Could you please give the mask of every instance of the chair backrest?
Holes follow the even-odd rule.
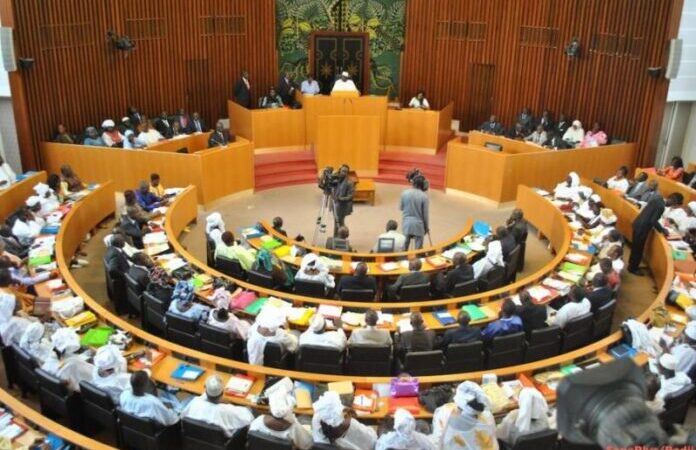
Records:
[[[264,366],[269,367],[277,368],[281,368],[285,369],[287,365],[287,352],[285,352],[281,345],[275,342],[266,342],[264,349]]]
[[[483,369],[483,341],[473,341],[475,342],[450,344],[445,351],[445,364],[444,369],[445,373],[457,373],[473,371],[477,371]]]
[[[150,418],[143,418],[128,413],[117,407],[117,415],[122,437],[124,440],[124,444],[137,443],[139,439],[150,440],[154,439],[159,431],[161,430],[162,426]]]
[[[206,264],[217,269],[214,255],[216,246],[215,241],[206,234]]]
[[[247,436],[247,450],[293,450],[293,446],[290,441],[256,431],[250,431]]]
[[[494,266],[485,276],[480,278],[478,287],[479,291],[483,291],[492,290],[502,287],[504,283],[505,277],[505,267]]]
[[[294,290],[297,295],[300,295],[312,297],[318,297],[320,298],[326,296],[326,290],[325,286],[322,282],[297,279],[296,277],[294,285]]]
[[[248,272],[248,281],[250,284],[271,289],[275,287],[273,279],[270,274],[265,274],[252,270]]]
[[[544,328],[532,330],[529,336],[527,347],[524,362],[530,362],[558,355],[560,350],[561,340],[561,329],[557,326],[552,326]]]
[[[239,261],[226,258],[217,257],[213,260],[215,260],[215,265],[216,269],[225,274],[234,278],[242,279],[246,278],[246,273],[239,262]]]
[[[204,322],[200,322],[198,325],[198,329],[202,340],[214,343],[218,345],[227,346],[232,344],[233,339],[229,332],[226,331]]]
[[[217,448],[224,449],[227,439],[222,428],[218,426],[190,418],[186,417],[181,419],[182,435],[184,442],[184,448],[213,449]]]
[[[395,251],[395,238],[378,238],[377,249],[377,253],[390,253]]]
[[[616,308],[617,300],[613,300],[608,303],[597,310],[594,315],[594,321],[593,340],[607,336],[610,332],[614,313]]]
[[[71,413],[78,414],[81,412],[72,409],[71,406],[76,406],[74,400],[77,400],[78,393],[72,394],[68,389],[67,385],[62,382],[59,378],[41,369],[36,369],[36,375],[38,380],[39,390],[39,397],[42,413],[45,415],[56,415],[67,418]]]
[[[383,376],[391,373],[392,369],[393,359],[392,348],[389,346],[363,345],[350,346],[346,363],[346,373],[353,375],[376,376]]]
[[[142,289],[138,282],[127,273],[125,273],[124,278],[126,282],[126,294],[129,306],[132,308],[133,312],[138,313],[138,314],[142,312]]]
[[[453,298],[454,297],[459,297],[474,294],[478,292],[478,280],[473,279],[468,281],[456,284],[451,294]]]
[[[591,312],[575,318],[568,321],[563,329],[563,335],[561,351],[564,353],[581,347],[589,343],[592,339],[592,330],[594,317]]]
[[[429,282],[424,284],[408,285],[401,287],[399,294],[399,299],[402,301],[430,300],[430,286]]]
[[[111,411],[115,411],[115,405],[110,395],[105,391],[87,381],[84,380],[80,382],[80,390],[83,400],[105,410]]]
[[[181,345],[187,346],[191,348],[198,349],[200,345],[200,337],[197,332],[198,328],[198,321],[172,312],[167,312],[165,316],[167,327],[167,338]]]
[[[434,351],[416,352],[410,352],[406,353],[404,360],[403,370],[413,376],[432,375],[442,374],[443,370],[443,352],[440,350],[432,350]]]
[[[362,345],[355,345],[350,347],[349,354],[352,361],[380,362],[391,357],[392,349],[388,346]]]
[[[513,447],[513,450],[527,450],[550,449],[555,448],[558,440],[558,435],[556,430],[550,429],[519,436]]]
[[[497,336],[493,338],[487,350],[487,361],[486,368],[491,369],[518,364],[522,362],[524,355],[525,332],[519,332],[501,336]]]
[[[343,374],[343,362],[344,352],[334,348],[314,345],[303,345],[299,347],[297,362],[297,369],[302,371],[333,374]]]
[[[342,251],[349,251],[350,248],[347,240],[345,239],[334,237],[332,240],[333,246],[333,250]]]
[[[35,360],[26,351],[15,344],[11,345],[14,358],[16,371],[16,380],[22,389],[24,395],[28,389],[34,391],[38,390],[38,382],[35,370],[38,366]]]
[[[67,386],[57,377],[51,374],[44,370],[39,368],[36,372],[42,392],[45,391],[59,397],[63,398],[68,396],[69,392]]]
[[[675,424],[683,424],[690,405],[691,401],[696,393],[696,385],[690,384],[681,389],[665,396],[664,401],[664,410],[659,416],[661,422],[664,427]]]
[[[490,350],[516,351],[521,348],[525,340],[525,332],[519,332],[501,336],[497,336],[492,339],[490,345]]]
[[[154,329],[160,332],[165,332],[166,328],[165,317],[167,312],[168,306],[164,301],[158,298],[146,290],[142,293],[143,305],[146,311],[145,318],[148,330]]]
[[[143,290],[138,281],[133,278],[129,273],[124,273],[124,277],[126,281],[126,283],[127,289],[132,290],[138,294],[141,294]]]
[[[356,301],[362,300],[366,300],[370,301],[374,300],[375,292],[371,290],[367,289],[343,289],[340,294],[340,298],[343,300]]]

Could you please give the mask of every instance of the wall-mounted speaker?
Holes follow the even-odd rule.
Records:
[[[21,56],[18,60],[19,64],[19,68],[23,70],[29,70],[33,67],[34,63],[34,59],[32,58],[21,58]]]
[[[7,27],[0,27],[0,45],[2,53],[2,61],[4,69],[8,72],[13,72],[17,70],[17,64],[14,49],[13,28]]]
[[[649,67],[647,70],[648,75],[652,78],[659,78],[662,72],[662,67]]]
[[[682,57],[682,51],[683,43],[682,39],[676,38],[670,41],[669,56],[667,66],[665,72],[665,77],[668,79],[673,79],[677,77],[680,68]]]

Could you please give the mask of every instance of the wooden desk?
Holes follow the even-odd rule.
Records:
[[[507,154],[533,153],[546,152],[554,151],[537,145],[518,140],[510,139],[503,136],[488,134],[473,130],[468,133],[468,144],[484,147],[486,143],[494,143],[502,146],[502,153]]]
[[[405,151],[434,155],[452,137],[451,123],[454,103],[450,102],[446,107],[439,111],[432,110],[426,111],[415,109],[388,109],[387,114],[387,130],[385,150],[390,151],[407,150]]]
[[[353,202],[364,202],[368,203],[373,207],[375,203],[375,185],[374,180],[370,179],[366,179],[362,178],[355,186],[355,190]]]
[[[286,108],[272,109],[248,109],[230,100],[228,104],[228,109],[232,130],[252,142],[255,150],[266,151],[281,151],[304,150],[306,146],[306,134],[305,111]]]
[[[339,167],[343,164],[347,164],[360,176],[376,176],[379,168],[380,138],[380,128],[379,117],[375,116],[347,115],[329,115],[317,117],[318,130],[316,134],[315,149],[316,166],[321,168],[329,166],[334,167]]]
[[[452,139],[448,145],[445,188],[465,192],[489,199],[497,203],[507,202],[515,199],[518,185],[534,186],[549,190],[566,177],[569,172],[574,171],[586,178],[600,177],[606,179],[613,175],[618,167],[632,165],[635,148],[635,144],[623,144],[603,146],[597,148],[554,151],[543,150],[511,154],[492,151],[476,144],[464,143],[459,139]],[[497,137],[518,145],[529,146],[526,144]],[[504,144],[504,148],[512,148],[510,144]]]
[[[7,188],[0,191],[0,217],[5,218],[9,217],[17,209],[21,206],[25,205],[25,201],[31,196],[35,195],[33,188],[37,183],[45,183],[47,178],[47,174],[44,170],[31,175],[25,179],[11,185]]]
[[[174,139],[170,139],[162,141],[148,147],[147,150],[153,151],[176,152],[180,149],[186,147],[189,153],[194,153],[208,148],[208,141],[212,132],[206,132],[204,133],[197,133]]]
[[[645,168],[636,168],[635,173],[636,178],[641,172],[645,172],[648,176],[648,179],[657,181],[659,190],[662,196],[666,197],[673,193],[679,193],[683,195],[684,199],[684,203],[685,207],[690,201],[696,200],[696,190],[695,190],[684,184],[656,174],[652,168],[647,169]]]
[[[115,190],[120,191],[136,188],[141,180],[149,180],[150,174],[156,172],[160,174],[164,186],[171,187],[194,185],[198,187],[198,202],[204,205],[228,195],[253,189],[254,185],[254,164],[252,144],[242,137],[225,147],[200,150],[191,154],[181,154],[165,150],[129,150],[101,147],[87,147],[80,145],[49,143],[41,143],[42,159],[48,171],[58,173],[61,165],[70,164],[77,174],[96,182],[103,182],[114,180]],[[202,135],[193,135],[190,140],[202,139]],[[177,149],[183,141],[176,140]]]

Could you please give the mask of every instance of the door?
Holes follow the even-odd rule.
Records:
[[[495,66],[490,64],[479,64],[473,63],[470,68],[468,100],[469,104],[469,108],[463,129],[475,129],[482,123],[487,120],[494,110],[493,99],[493,91],[495,72]]]
[[[331,32],[317,32],[312,35],[310,54],[311,64],[315,78],[319,83],[323,94],[329,94],[338,75],[343,71],[348,72],[361,93],[366,93],[369,86],[368,70],[369,66],[369,56],[368,37],[366,33]]]

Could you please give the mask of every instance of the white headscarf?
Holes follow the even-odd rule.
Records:
[[[214,212],[207,216],[206,221],[206,234],[209,234],[212,230],[216,228],[220,228],[221,230],[225,230],[225,224],[220,213]]]
[[[256,324],[260,327],[268,329],[272,331],[277,329],[285,324],[286,316],[279,308],[273,308],[264,308],[259,314],[256,318]]]
[[[25,204],[30,208],[40,204],[42,202],[41,201],[40,197],[36,196],[31,196],[26,200]]]
[[[270,412],[273,417],[280,419],[286,419],[293,415],[293,409],[295,406],[295,399],[286,389],[279,389],[272,392],[268,399]]]
[[[575,172],[570,172],[568,176],[571,180],[570,188],[571,187],[578,187],[580,183],[580,179],[577,173]]]
[[[338,427],[344,422],[344,407],[340,400],[339,394],[333,391],[326,391],[313,405],[314,413],[321,422],[323,422],[332,427]]]
[[[74,353],[80,349],[80,342],[79,337],[75,329],[67,327],[57,329],[51,337],[51,341],[55,349],[66,355]]]
[[[574,120],[572,123],[572,125],[578,128],[582,128],[583,127],[581,122],[578,120]]]
[[[108,344],[99,348],[94,357],[94,364],[97,369],[104,370],[108,370],[110,369],[117,370],[123,367],[125,360],[118,347],[112,344]]]
[[[42,338],[45,332],[45,328],[43,324],[39,322],[32,322],[25,330],[20,339],[19,345],[21,349],[28,350],[35,344],[39,342]]]
[[[416,426],[415,420],[411,413],[404,409],[400,408],[395,411],[394,418],[394,430],[398,437],[406,444],[411,441],[411,436],[415,430]]]
[[[307,253],[302,259],[300,267],[300,270],[303,271],[309,267],[313,267],[320,271],[324,271],[326,268],[317,254],[311,253]]]
[[[463,381],[457,388],[454,398],[454,402],[461,411],[463,415],[477,416],[481,413],[472,408],[469,404],[470,401],[475,400],[484,405],[485,410],[490,408],[490,404],[488,399],[484,392],[478,384],[470,381]]]
[[[623,322],[630,329],[632,340],[632,347],[639,351],[645,352],[654,357],[655,357],[659,354],[661,350],[658,344],[655,343],[652,339],[646,325],[634,319],[629,319]]]
[[[499,266],[503,266],[504,264],[502,248],[501,244],[499,240],[492,240],[488,245],[486,257],[490,262],[491,264]]]
[[[0,324],[4,324],[8,322],[13,316],[16,305],[16,300],[14,295],[8,293],[0,292]]]
[[[33,188],[37,195],[41,197],[45,196],[47,192],[49,192],[50,188],[47,184],[43,183],[37,183]]]
[[[312,318],[309,324],[309,329],[314,333],[318,333],[324,330],[326,323],[326,321],[324,317],[320,314],[315,314]]]
[[[102,127],[103,129],[115,127],[115,123],[113,120],[109,119],[102,121],[101,129]]]
[[[537,389],[531,388],[524,388],[520,391],[519,398],[519,410],[515,424],[520,434],[527,434],[530,430],[532,420],[537,420],[545,417],[548,411],[548,405],[545,399]]]

